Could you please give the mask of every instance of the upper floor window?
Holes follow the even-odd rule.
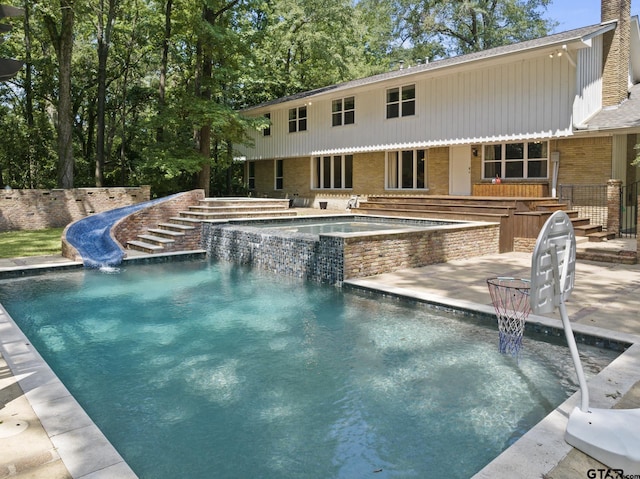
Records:
[[[270,113],[266,113],[264,116],[267,121],[268,121],[268,125],[263,130],[263,136],[271,136],[271,115]]]
[[[386,116],[388,119],[415,115],[415,85],[408,85],[400,87],[388,89],[386,93]]]
[[[489,145],[485,145],[483,159],[483,179],[491,179],[498,177],[508,179],[546,179],[548,175],[548,141],[539,142],[515,142]]]
[[[348,97],[343,99],[333,100],[332,105],[332,126],[339,126],[343,125],[354,124],[355,120],[355,97]]]
[[[427,189],[427,171],[426,150],[420,149],[418,150],[413,150],[391,151],[387,152],[385,175],[386,189]]]
[[[301,107],[289,109],[289,133],[304,131],[308,130],[307,129],[307,109],[306,105]]]
[[[316,157],[312,158],[312,188],[317,189],[352,189],[353,163],[353,155],[336,155],[330,156]]]

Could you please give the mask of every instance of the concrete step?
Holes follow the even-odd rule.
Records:
[[[206,206],[246,206],[250,208],[269,206],[276,208],[288,208],[289,203],[289,199],[259,198],[206,198],[199,201],[200,204]]]
[[[379,207],[375,208],[371,207],[363,209],[359,207],[350,209],[352,214],[373,215],[398,216],[415,217],[439,219],[445,220],[450,219],[469,221],[480,221],[499,222],[501,217],[509,217],[508,213],[494,213],[478,212],[452,211],[420,210],[409,209],[405,208],[401,209],[390,207],[383,208]]]
[[[570,217],[572,224],[575,228],[592,226],[589,218],[575,217]]]
[[[238,213],[242,214],[254,211],[258,212],[261,211],[277,211],[288,210],[288,204],[283,206],[275,205],[257,205],[253,206],[249,205],[214,206],[205,205],[189,206],[189,211],[209,213],[209,212],[214,213],[218,212],[223,213]]]
[[[198,227],[202,220],[202,218],[196,218],[180,216],[178,217],[171,217],[170,219],[173,224],[192,227],[191,229]]]
[[[612,232],[602,231],[593,233],[587,235],[589,242],[601,242],[611,240],[615,238],[616,234]]]
[[[275,217],[282,217],[297,216],[296,211],[286,210],[271,210],[267,211],[248,211],[240,213],[226,212],[209,212],[187,211],[180,211],[180,220],[190,220],[198,222],[208,220],[230,219],[241,218],[252,218]]]
[[[559,211],[566,210],[567,206],[566,204],[562,203],[556,203],[550,202],[548,203],[540,203],[535,205],[536,210],[543,211]]]
[[[138,239],[142,240],[143,242],[163,246],[174,243],[176,241],[173,239],[167,238],[159,236],[143,234],[144,235],[138,235]]]
[[[157,226],[164,230],[181,233],[183,234],[195,228],[196,227],[190,224],[170,223],[161,223]]]
[[[612,263],[632,265],[637,263],[637,253],[634,251],[607,251],[588,248],[586,249],[578,249],[576,252],[576,258],[579,260],[585,260],[590,261]]]
[[[158,245],[136,240],[132,240],[127,242],[127,248],[152,254],[153,253],[157,253],[163,250],[163,246]]]
[[[180,237],[185,236],[185,230],[178,231],[167,229],[148,229],[148,232],[154,235],[159,236],[166,238],[176,238]],[[193,229],[192,227],[188,227],[189,229]],[[183,226],[182,224],[177,226]]]
[[[574,222],[574,228],[576,236],[587,236],[591,234],[597,233],[602,231],[602,225],[597,225],[585,224],[576,226]]]

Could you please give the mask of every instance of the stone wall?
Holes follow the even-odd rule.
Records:
[[[34,230],[58,227],[63,227],[75,221],[95,213],[101,212],[150,200],[150,186],[144,186],[140,187],[131,187],[58,189],[46,190],[39,189],[25,190],[16,189],[8,190],[0,190],[0,231],[23,230]]]
[[[487,224],[482,226],[447,228],[403,234],[386,234],[356,238],[345,238],[344,255],[344,278],[349,279],[374,275],[406,268],[418,267],[478,256],[499,253],[499,224]]]
[[[228,261],[237,264],[246,265],[280,274],[317,282],[342,283],[343,249],[343,238],[321,237],[318,241],[312,237],[293,236],[284,234],[273,234],[250,227],[242,227],[226,224],[203,223],[203,247],[212,259]]]
[[[403,268],[417,267],[499,252],[499,225],[486,223],[469,226],[444,226],[439,229],[394,233],[364,234],[360,236],[346,235],[319,236],[319,240],[313,236],[282,232],[275,233],[244,225],[203,223],[203,246],[211,258],[249,265],[257,268],[313,281],[337,284],[348,279],[394,271]]]

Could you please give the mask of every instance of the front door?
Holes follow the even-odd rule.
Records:
[[[450,154],[450,167],[449,176],[450,180],[449,189],[449,194],[454,195],[467,196],[471,195],[471,153],[469,144],[461,146],[452,146],[449,148]]]

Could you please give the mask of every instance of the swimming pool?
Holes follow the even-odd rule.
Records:
[[[424,307],[344,292],[331,286],[297,281],[206,261],[123,267],[119,274],[108,275],[86,270],[0,282],[0,300],[36,347],[140,477],[161,478],[175,477],[352,478],[375,473],[375,477],[469,477],[497,455],[576,389],[566,348],[547,342],[528,341],[519,364],[497,353],[497,331],[484,320],[456,318]],[[587,371],[591,376],[616,355],[606,350],[590,349]]]

